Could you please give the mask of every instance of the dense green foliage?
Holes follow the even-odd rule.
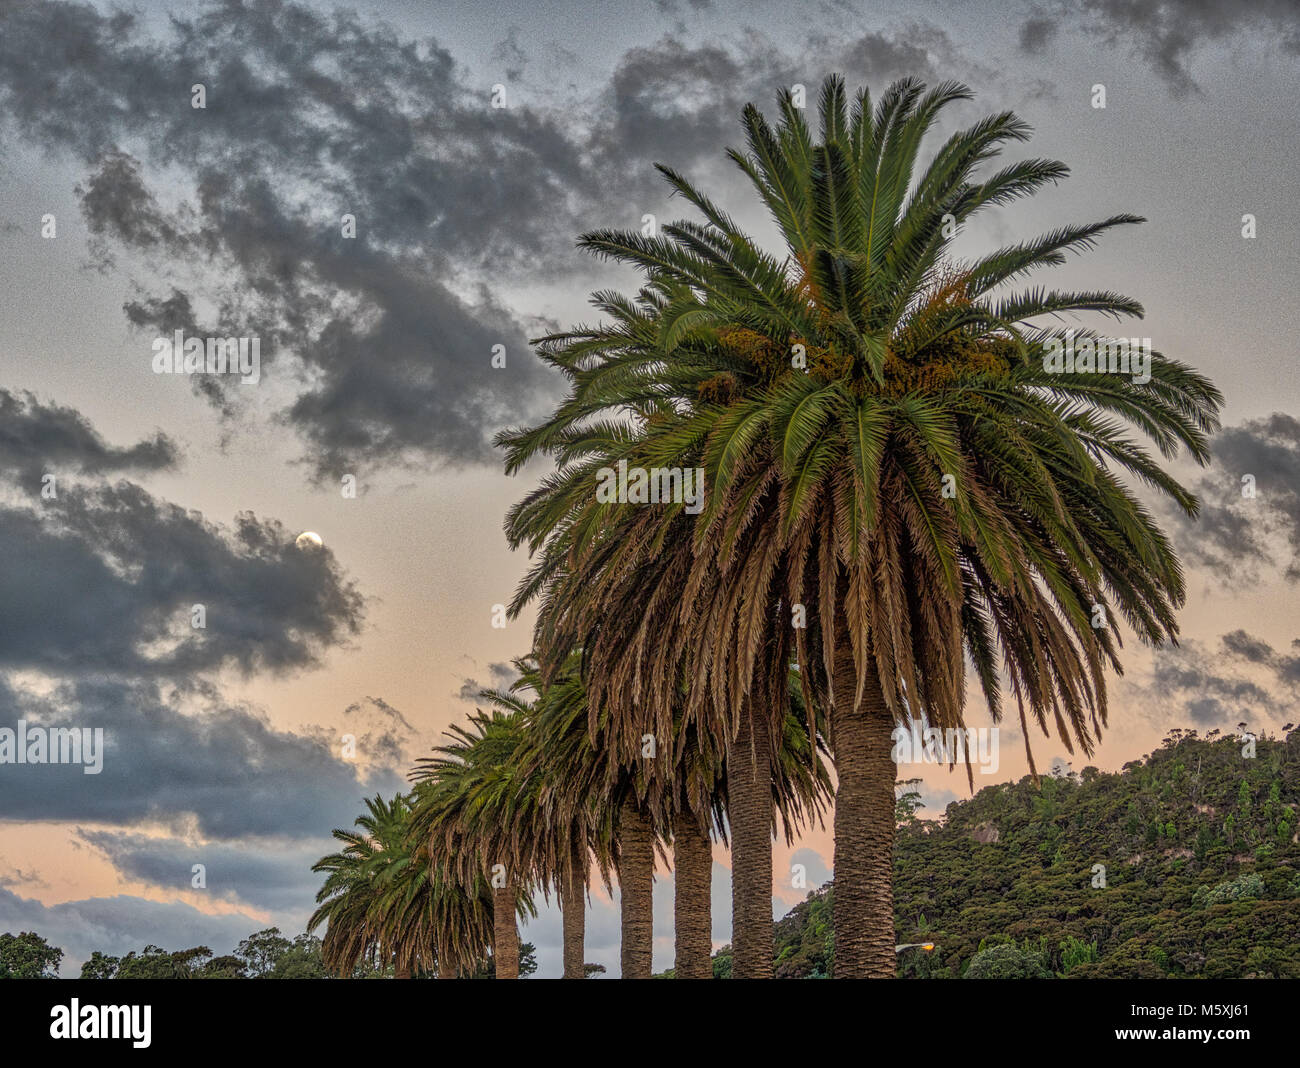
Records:
[[[904,950],[898,959],[901,977],[1013,977],[1043,974],[1076,977],[1300,977],[1300,835],[1300,734],[1299,729],[1282,741],[1259,740],[1254,759],[1243,757],[1240,740],[1175,730],[1152,755],[1110,775],[1090,767],[1077,774],[989,786],[971,799],[949,805],[942,823],[915,819],[902,805],[895,855],[895,923],[898,943],[934,942],[934,951]],[[776,925],[775,956],[778,977],[817,977],[833,974],[830,886],[811,894]],[[715,957],[715,976],[728,974],[729,948]],[[1105,867],[1105,886],[1095,886],[1097,864]]]
[[[82,979],[158,979],[325,978],[327,974],[321,955],[321,939],[309,934],[301,934],[291,941],[273,927],[254,934],[243,940],[232,955],[213,957],[211,950],[204,945],[172,953],[154,945],[148,945],[141,952],[132,951],[119,959],[97,951],[83,964],[80,975]]]
[[[331,977],[323,961],[321,938],[303,933],[291,940],[274,927],[249,935],[231,955],[214,957],[210,948],[202,946],[171,952],[152,944],[119,958],[97,951],[81,966],[80,979],[315,979]],[[0,978],[58,978],[57,970],[64,951],[50,946],[40,935],[28,932],[20,935],[0,934]],[[360,961],[350,978],[393,978],[394,972],[391,964],[385,969],[379,968],[374,960]],[[535,973],[538,967],[534,944],[521,943],[519,970],[521,978]],[[472,978],[495,978],[495,966],[490,954]],[[588,970],[605,971],[600,965],[588,965]]]
[[[33,932],[24,932],[18,935],[10,933],[0,934],[0,978],[35,979],[57,978],[58,965],[63,955],[63,950],[51,946],[39,935]]]

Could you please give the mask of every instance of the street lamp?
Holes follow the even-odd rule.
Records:
[[[896,955],[907,949],[918,948],[926,952],[934,951],[935,944],[930,941],[925,943],[915,943],[896,945],[895,949]]]

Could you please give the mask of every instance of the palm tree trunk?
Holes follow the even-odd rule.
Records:
[[[674,824],[675,910],[675,976],[679,979],[712,979],[711,894],[712,851],[709,836],[703,833],[694,817],[684,808],[677,813]]]
[[[653,940],[652,902],[654,861],[653,844],[653,829],[645,814],[629,805],[624,807],[620,819],[620,857],[618,870],[621,905],[621,972],[622,978],[649,978],[651,973]]]
[[[519,970],[519,946],[516,919],[516,897],[513,886],[493,888],[495,978],[500,979],[517,979]]]
[[[453,979],[457,978],[457,969],[452,959],[452,956],[449,950],[440,950],[438,954],[438,979]]]
[[[585,875],[587,863],[587,850],[585,844],[575,842],[562,877],[561,900],[563,935],[563,977],[567,979],[585,979],[584,943],[585,939]]]
[[[394,972],[395,979],[412,979],[412,974],[409,963],[395,963]]]
[[[835,978],[894,978],[897,972],[892,888],[896,767],[892,757],[893,718],[886,707],[873,656],[868,656],[862,704],[854,711],[857,676],[847,632],[841,628],[834,665],[834,702],[830,714],[831,740],[837,783],[834,812],[834,891],[833,895],[834,973]]]
[[[767,709],[747,700],[728,762],[728,816],[731,832],[733,893],[732,898],[733,976],[737,978],[771,978],[773,974],[772,847],[772,772]]]

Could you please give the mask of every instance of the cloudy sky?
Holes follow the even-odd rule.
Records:
[[[1148,217],[1041,281],[1123,291],[1147,307],[1140,334],[1211,375],[1228,399],[1213,468],[1185,472],[1206,498],[1200,523],[1169,522],[1189,570],[1182,645],[1154,652],[1126,642],[1125,678],[1114,680],[1111,727],[1090,763],[1111,770],[1153,748],[1171,727],[1276,729],[1297,718],[1300,636],[1292,606],[1300,570],[1300,381],[1293,371],[1298,309],[1300,18],[1293,0],[1215,0],[730,3],[714,0],[500,2],[486,7],[399,0],[335,8],[329,3],[0,0],[0,660],[0,721],[105,728],[104,769],[0,765],[0,930],[37,930],[67,951],[66,974],[94,951],[206,943],[219,953],[263,925],[301,931],[318,883],[309,868],[370,794],[398,791],[411,762],[529,647],[530,621],[490,626],[527,564],[504,545],[501,516],[544,472],[505,478],[489,444],[497,429],[538,418],[559,388],[528,352],[527,338],[589,317],[588,292],[635,281],[576,253],[577,232],[680,215],[651,166],[660,160],[698,179],[758,234],[772,231],[723,158],[746,101],[770,108],[779,89],[838,73],[877,92],[899,75],[965,80],[977,98],[950,111],[946,129],[1010,106],[1036,127],[1022,154],[1066,161],[1068,181],[961,234],[958,255],[1125,211]],[[260,381],[153,373],[154,340],[176,332],[261,338]],[[778,914],[797,901],[788,864],[807,864],[811,886],[829,877],[830,834],[816,828],[776,856]],[[617,907],[596,890],[586,956],[617,971]],[[558,916],[546,910],[523,934],[538,945],[542,975],[560,974]],[[671,964],[671,873],[657,881],[657,969]],[[964,774],[925,773],[928,813],[967,793]],[[728,857],[715,853],[715,939],[729,940]],[[1023,738],[1004,728],[998,781],[1024,774]],[[1039,766],[1064,753],[1055,741],[1034,739]],[[294,549],[300,531],[319,531],[324,552]],[[208,886],[191,888],[192,865],[202,863]]]

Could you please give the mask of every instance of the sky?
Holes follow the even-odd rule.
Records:
[[[765,241],[775,233],[725,156],[747,101],[772,111],[778,90],[838,73],[878,94],[898,76],[965,81],[975,98],[952,108],[929,144],[991,112],[1013,108],[1036,130],[1009,158],[1060,158],[1072,175],[1027,203],[988,213],[953,242],[958,257],[1124,211],[1146,216],[1035,283],[1126,292],[1147,308],[1130,330],[1209,375],[1227,398],[1210,468],[1176,467],[1205,501],[1196,524],[1157,509],[1182,555],[1188,579],[1180,645],[1154,650],[1126,640],[1123,678],[1111,678],[1111,721],[1095,754],[1066,754],[1055,738],[1031,738],[1039,768],[1058,758],[1111,771],[1153,749],[1171,728],[1277,730],[1296,720],[1300,633],[1292,606],[1300,576],[1299,285],[1300,13],[1291,0],[1120,0],[777,4],[690,0],[449,4],[402,0],[339,7],[320,2],[135,3],[0,0],[0,723],[104,728],[104,768],[0,764],[0,931],[36,930],[65,950],[65,975],[93,952],[206,944],[219,954],[263,926],[301,932],[320,881],[309,869],[372,795],[398,793],[412,764],[530,649],[531,618],[491,626],[528,566],[502,535],[503,513],[547,472],[540,463],[508,478],[490,443],[497,430],[541,419],[562,388],[530,353],[528,338],[594,318],[589,293],[637,281],[575,250],[579,232],[682,217],[652,164],[682,170]],[[175,334],[259,338],[258,378],[155,373],[155,342]],[[830,877],[831,832],[814,826],[775,851],[774,909],[779,916],[803,897],[789,873],[802,863],[811,889]],[[586,957],[618,974],[617,902],[593,887]],[[561,974],[559,913],[546,906],[521,934],[537,945],[541,976]],[[970,794],[963,772],[924,767],[922,816]],[[672,872],[656,878],[656,970],[672,965]],[[730,940],[729,857],[714,849],[714,942]],[[1004,725],[997,774],[977,777],[977,787],[1025,774],[1024,738]],[[304,530],[320,533],[321,551],[295,547]],[[971,724],[987,725],[987,711],[972,697]]]

